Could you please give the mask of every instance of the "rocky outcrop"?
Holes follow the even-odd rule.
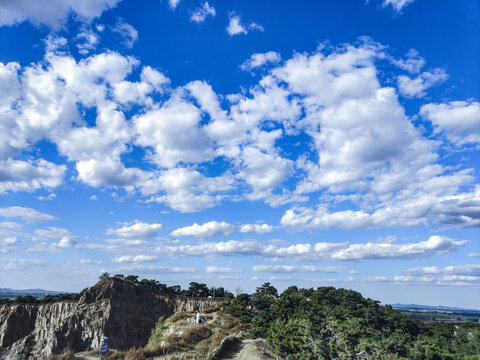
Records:
[[[100,282],[85,292],[78,302],[66,301],[40,305],[30,304],[0,305],[0,347],[3,351],[0,355],[0,359],[13,360],[44,358],[49,355],[61,353],[66,346],[76,352],[99,348],[103,334],[109,338],[110,347],[117,349],[124,350],[134,347],[142,347],[146,345],[153,327],[160,316],[167,317],[179,311],[199,311],[224,304],[226,300],[165,296],[125,281],[111,278]]]

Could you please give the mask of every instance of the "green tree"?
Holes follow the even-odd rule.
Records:
[[[102,273],[99,277],[100,282],[101,281],[107,279],[111,278],[110,277],[110,274],[107,272]]]
[[[277,289],[268,282],[266,283],[265,283],[261,286],[256,288],[256,292],[255,292],[254,296],[269,296],[274,298],[278,298],[278,293]]]
[[[131,282],[136,285],[139,284],[138,277],[139,276],[133,275],[129,275],[125,277],[125,280]]]
[[[190,282],[189,287],[186,293],[188,296],[199,297],[207,297],[211,295],[209,289],[206,284],[202,283],[192,282]]]

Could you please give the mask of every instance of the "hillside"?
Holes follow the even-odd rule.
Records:
[[[276,289],[267,282],[251,294],[241,294],[233,299],[198,297],[165,294],[142,284],[115,278],[106,278],[82,293],[78,300],[58,301],[52,303],[6,304],[0,306],[0,335],[1,359],[20,360],[48,358],[58,360],[84,359],[88,360],[97,359],[102,336],[108,336],[110,349],[104,358],[110,360],[155,359],[233,359],[254,360],[279,358],[292,360],[337,359],[405,359],[423,360],[438,359],[471,360],[480,359],[480,323],[424,323],[411,319],[389,306],[381,306],[378,301],[364,298],[360,293],[351,290],[322,287],[315,289],[302,289],[292,286],[279,295]],[[202,324],[191,321],[199,314]]]
[[[108,336],[112,347],[122,350],[146,346],[152,329],[160,317],[167,317],[181,311],[195,311],[213,307],[225,303],[225,300],[195,298],[191,297],[164,295],[126,281],[112,278],[101,281],[85,291],[77,301],[61,301],[43,304],[8,304],[0,305],[0,347],[2,351],[0,358],[22,360],[34,356],[41,358],[62,352],[66,346],[76,352],[99,348],[102,336]]]

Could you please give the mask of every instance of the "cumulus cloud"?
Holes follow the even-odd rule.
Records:
[[[178,5],[180,1],[181,0],[169,0],[169,7],[173,10],[175,10]]]
[[[101,261],[89,259],[81,259],[80,262],[81,264],[96,265],[102,265],[105,264]]]
[[[50,0],[47,7],[45,3],[34,0],[8,0],[0,2],[0,26],[18,24],[28,20],[37,25],[44,25],[56,29],[60,28],[66,21],[69,15],[73,14],[76,19],[83,21],[90,21],[98,17],[105,11],[116,6],[120,0],[85,0],[81,1],[71,0]]]
[[[326,206],[320,206],[316,209],[305,207],[294,207],[286,211],[281,219],[281,225],[303,229],[316,229],[334,227],[349,229],[408,226],[418,226],[431,223],[444,224],[460,227],[471,227],[479,225],[480,193],[480,187],[476,187],[473,191],[449,195],[458,191],[459,186],[471,182],[471,175],[467,172],[457,174],[433,177],[422,184],[410,184],[397,195],[384,202],[374,211],[360,210],[345,210],[330,212]]]
[[[146,272],[154,274],[168,274],[173,273],[171,274],[182,273],[195,273],[199,271],[194,268],[177,267],[173,266],[171,267],[155,265],[147,265],[135,263],[134,264],[122,266],[116,270],[126,272],[132,272],[137,271]]]
[[[412,74],[419,73],[425,64],[425,59],[419,55],[418,51],[414,49],[410,49],[406,55],[406,59],[400,59],[390,58],[391,62],[396,66]]]
[[[420,98],[426,96],[426,90],[447,80],[448,79],[448,75],[445,70],[440,68],[436,68],[431,71],[424,72],[415,78],[411,78],[405,75],[401,75],[397,77],[397,81],[399,92],[404,96],[408,98]]]
[[[408,269],[408,275],[398,275],[391,278],[383,277],[377,277],[367,278],[366,281],[383,282],[390,282],[398,284],[405,284],[447,286],[478,286],[478,282],[480,281],[480,265],[476,264],[468,264],[462,265],[440,267],[436,266],[422,267],[416,267]]]
[[[219,222],[215,221],[211,221],[201,225],[194,223],[193,225],[180,228],[175,230],[170,234],[173,236],[189,236],[194,237],[200,239],[204,239],[220,235],[228,236],[234,233],[235,226],[225,222],[226,221]]]
[[[132,48],[136,40],[138,40],[138,31],[131,25],[127,23],[122,19],[118,19],[116,24],[115,25],[112,29],[113,31],[117,33],[124,39],[124,43],[126,47],[131,49]]]
[[[2,267],[6,270],[18,270],[25,271],[26,268],[34,267],[35,268],[43,268],[48,266],[51,264],[45,260],[25,258],[13,258],[11,259],[1,259],[2,262],[5,262]]]
[[[157,257],[152,255],[134,255],[136,256],[129,255],[125,255],[123,256],[117,257],[112,260],[113,262],[120,263],[135,263],[150,262],[154,261],[158,258]]]
[[[85,55],[94,50],[99,42],[99,36],[95,33],[93,29],[85,26],[75,38],[80,42],[76,45],[80,54]]]
[[[145,239],[152,238],[156,236],[157,232],[163,228],[162,224],[156,223],[149,224],[138,221],[131,225],[126,225],[120,228],[114,229],[108,229],[106,234],[109,235],[117,236],[121,238],[132,239]]]
[[[216,9],[212,6],[206,1],[199,7],[192,12],[190,19],[190,21],[197,23],[201,23],[205,21],[208,16],[210,16],[215,17],[216,13]]]
[[[59,242],[57,243],[53,243],[52,245],[53,247],[66,248],[72,247],[76,245],[77,245],[77,241],[71,237],[67,236],[62,238],[61,238]]]
[[[480,185],[477,185],[474,191],[443,197],[436,203],[431,212],[437,216],[436,221],[438,223],[462,227],[471,227],[480,226]]]
[[[252,54],[250,58],[244,61],[240,66],[241,69],[249,71],[255,68],[257,68],[269,63],[275,64],[281,61],[281,56],[278,52],[270,51],[266,53],[256,53]]]
[[[219,193],[233,189],[232,183],[233,179],[228,174],[215,177],[206,177],[196,170],[179,167],[161,172],[155,177],[143,182],[142,187],[143,194],[148,195],[162,193],[161,195],[156,195],[147,200],[150,202],[166,203],[170,207],[181,212],[196,212],[206,208],[215,206],[224,197]]]
[[[272,232],[275,228],[274,226],[266,224],[245,224],[240,227],[239,231],[243,233],[250,233],[263,234]]]
[[[239,15],[235,15],[235,13],[231,13],[229,16],[229,23],[226,29],[227,33],[231,36],[242,34],[247,34],[250,30],[264,31],[264,29],[262,25],[253,22],[247,25],[242,25],[240,16]]]
[[[312,261],[321,259],[340,260],[345,261],[354,260],[358,261],[378,259],[400,259],[426,257],[454,252],[467,244],[468,240],[456,240],[444,236],[434,235],[427,240],[416,243],[396,244],[389,242],[381,243],[377,241],[361,244],[335,243],[321,242],[313,244],[307,243],[299,243],[287,246],[266,245],[256,240],[231,240],[222,242],[193,245],[163,246],[158,247],[156,251],[165,254],[170,257],[189,256],[211,257],[222,256],[259,256],[274,262],[285,261]]]
[[[42,222],[47,221],[58,220],[55,216],[40,212],[36,210],[29,208],[17,206],[11,206],[13,207],[0,208],[0,216],[7,217],[7,218],[18,217],[24,221],[28,223]]]
[[[420,108],[420,115],[433,123],[436,132],[444,132],[451,141],[460,145],[471,143],[480,143],[480,102],[455,101],[451,101],[453,102],[437,104],[432,103],[424,105]]]
[[[32,238],[36,241],[40,241],[48,239],[56,239],[69,238],[73,237],[73,234],[68,230],[67,229],[50,226],[49,227],[42,229],[38,229],[34,230],[34,238]]]
[[[309,265],[301,266],[275,265],[256,265],[251,269],[255,272],[259,272],[282,273],[301,273],[320,272],[333,273],[337,273],[345,269],[345,267],[323,266],[307,266]]]
[[[230,273],[236,273],[241,272],[241,270],[232,268],[225,267],[207,266],[205,270],[208,273],[219,273],[223,274]]]
[[[116,187],[141,196],[143,201],[161,203],[179,212],[194,212],[236,199],[261,200],[272,206],[304,202],[315,192],[321,192],[321,201],[316,209],[294,207],[283,216],[283,223],[306,228],[338,227],[353,228],[427,224],[431,219],[457,226],[475,226],[476,216],[452,216],[456,210],[448,207],[446,199],[455,199],[472,194],[465,190],[474,179],[471,169],[453,169],[440,165],[435,142],[426,137],[406,115],[393,88],[381,86],[376,61],[391,59],[382,45],[365,38],[355,45],[347,44],[337,47],[324,46],[311,53],[297,53],[281,64],[274,67],[255,85],[243,92],[226,96],[219,94],[205,81],[194,81],[172,89],[170,81],[162,72],[146,66],[134,72],[140,65],[138,59],[113,52],[106,52],[78,60],[54,45],[49,48],[43,62],[22,67],[18,63],[0,64],[0,112],[3,120],[0,126],[0,191],[32,191],[42,188],[55,188],[62,184],[67,166],[21,156],[22,152],[43,139],[55,144],[59,154],[72,164],[77,180],[94,187]],[[297,156],[291,156],[283,141],[296,134],[309,139]],[[414,73],[423,67],[417,53],[410,53],[397,66]],[[252,68],[268,61],[274,62],[280,57],[271,52],[252,56],[247,66]],[[350,210],[336,212],[332,209],[342,196],[353,204]],[[136,146],[145,155],[135,163],[124,160]],[[135,105],[142,109],[131,118],[125,114]],[[434,118],[433,108],[425,108],[422,115]],[[222,173],[210,174],[211,167],[223,168]],[[84,114],[86,108],[95,109],[93,117]],[[140,72],[137,82],[130,78]],[[475,102],[464,106],[475,109]]]
[[[63,180],[66,170],[66,166],[52,163],[43,159],[31,160],[27,161],[8,159],[4,161],[0,161],[0,193],[23,191],[31,192],[42,188],[53,189],[58,187],[63,184]]]
[[[428,267],[416,267],[408,269],[408,272],[415,275],[426,275],[437,274],[460,275],[467,275],[480,276],[480,264],[465,264],[467,265],[452,266],[440,267],[436,266]]]
[[[413,3],[414,0],[383,0],[383,7],[391,5],[395,11],[401,13],[402,9],[408,5],[408,4]]]
[[[379,259],[396,259],[422,257],[426,257],[438,254],[444,254],[453,252],[467,244],[468,240],[456,240],[443,236],[435,235],[430,237],[427,241],[423,241],[418,243],[396,244],[388,243],[376,243],[354,244],[333,254],[330,258],[337,260],[356,260]]]

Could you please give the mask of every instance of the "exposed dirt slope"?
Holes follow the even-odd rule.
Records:
[[[166,296],[155,293],[126,281],[110,278],[98,283],[86,291],[78,302],[67,301],[41,305],[35,304],[0,305],[0,347],[3,351],[0,355],[0,359],[24,360],[33,357],[44,358],[49,355],[61,353],[66,346],[77,352],[98,348],[103,335],[108,336],[111,347],[124,350],[146,346],[152,329],[160,316],[167,317],[179,311],[196,311],[220,305],[226,301],[222,300]]]

